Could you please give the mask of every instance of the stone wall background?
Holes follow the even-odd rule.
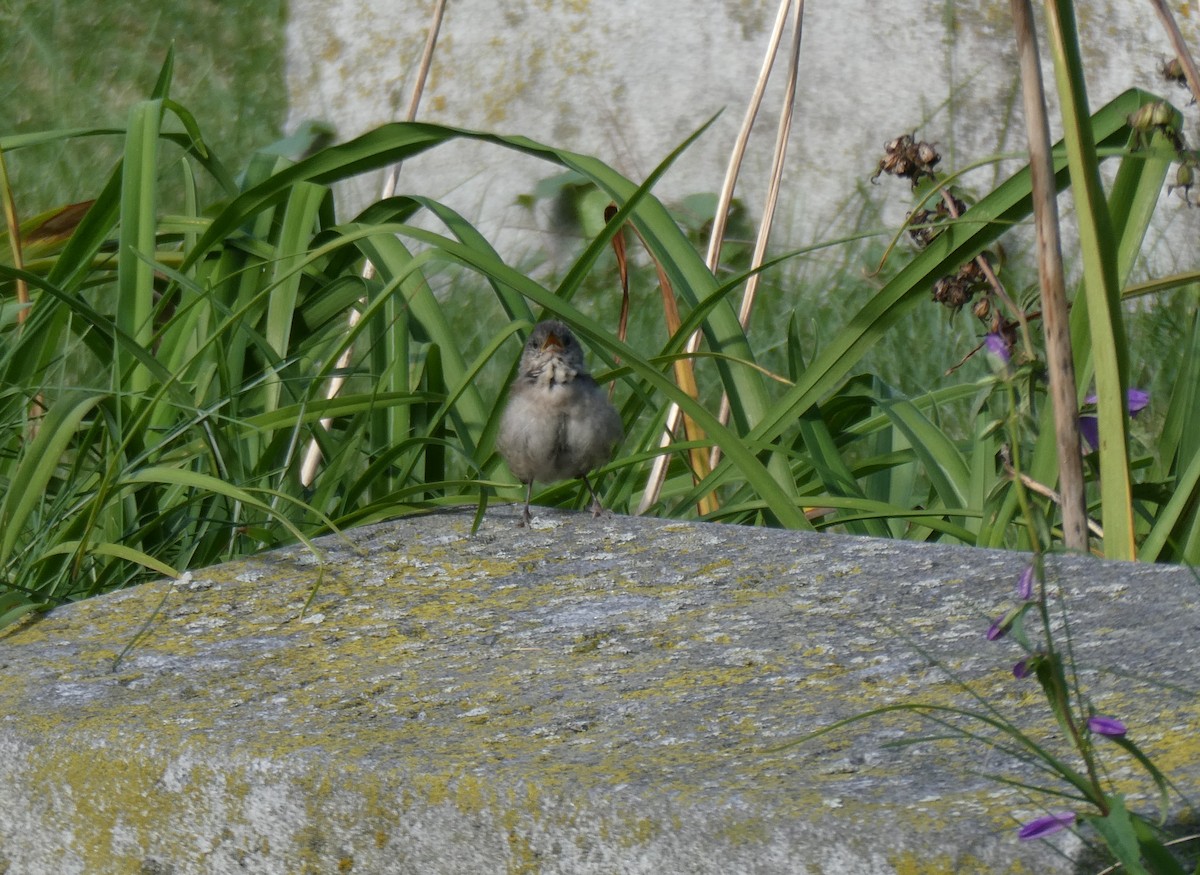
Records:
[[[695,192],[717,192],[765,50],[778,5],[764,0],[452,0],[448,7],[419,119],[524,136],[597,156],[639,181],[674,147],[715,113],[724,112],[713,127],[681,158],[655,191],[669,202]],[[1024,139],[1008,1],[930,3],[926,0],[812,0],[805,9],[799,96],[775,240],[780,247],[806,245],[860,227],[899,223],[910,204],[903,183],[868,184],[886,140],[912,130],[941,147],[944,167],[960,168],[985,156],[1022,151]],[[290,126],[312,117],[332,122],[342,140],[404,115],[433,5],[413,0],[293,0],[287,29]],[[416,191],[445,201],[473,220],[510,260],[555,247],[555,221],[549,208],[534,215],[514,202],[557,168],[495,148],[459,144],[412,160],[401,177],[400,191]],[[1134,85],[1158,92],[1183,107],[1186,95],[1158,77],[1157,66],[1170,50],[1150,4],[1139,0],[1096,0],[1078,5],[1093,108]],[[774,75],[737,191],[757,217],[764,191],[784,81],[782,64]],[[349,183],[340,194],[345,207],[361,206],[377,196],[383,176],[379,174]],[[1196,220],[1177,203],[1164,211],[1182,241],[1195,240]],[[1200,35],[1200,15],[1189,2],[1171,4],[1189,41]],[[1012,162],[975,171],[965,180],[982,190],[1014,168]],[[1181,261],[1178,241],[1154,244],[1156,266],[1167,270]],[[1187,133],[1193,143],[1196,111],[1191,108]]]

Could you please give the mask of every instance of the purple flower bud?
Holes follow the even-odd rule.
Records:
[[[1008,364],[1011,359],[1011,352],[1005,339],[1002,335],[993,332],[988,334],[985,338],[984,344],[988,353],[1004,364]]]
[[[1018,834],[1020,840],[1031,840],[1045,837],[1056,833],[1073,825],[1077,816],[1072,812],[1059,812],[1030,821],[1021,827]]]
[[[995,641],[1002,637],[1007,633],[1010,621],[1010,615],[1006,614],[992,622],[986,634],[987,641]]]
[[[1022,605],[1011,609],[993,621],[990,626],[986,634],[987,640],[994,641],[1006,635],[1015,622],[1019,619],[1026,609],[1027,605]]]
[[[1012,672],[1015,678],[1019,679],[1023,679],[1036,673],[1039,667],[1046,658],[1045,654],[1040,652],[1036,652],[1021,660],[1013,666]]]
[[[1031,565],[1024,569],[1018,580],[1017,589],[1017,594],[1018,598],[1024,601],[1031,600],[1033,593],[1034,574],[1035,568]]]
[[[1096,734],[1116,738],[1122,737],[1127,733],[1127,728],[1123,722],[1115,718],[1103,716],[1093,716],[1088,720],[1087,724],[1090,731]]]

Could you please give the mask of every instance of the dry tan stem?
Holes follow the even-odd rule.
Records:
[[[447,0],[435,0],[432,18],[405,119],[410,122],[415,119],[428,75]],[[300,481],[306,488],[314,480],[321,457],[319,444],[315,438],[310,441],[301,468]],[[326,392],[326,399],[333,399],[339,394],[345,382],[344,371],[349,367],[353,354],[353,346],[348,346],[335,364],[335,370],[340,372],[332,378]],[[381,199],[393,197],[397,186],[400,164],[395,164],[389,171],[381,191]],[[348,314],[348,331],[353,330],[361,318],[361,312],[355,308]],[[361,276],[367,281],[375,276],[374,264],[367,260],[364,265]],[[327,430],[331,424],[330,418],[324,418],[320,420],[321,429]]]
[[[664,312],[669,331],[673,336],[679,329],[681,320],[672,286],[666,273],[656,258],[655,263],[663,302]],[[694,359],[686,357],[676,359],[673,365],[677,386],[691,398],[698,401],[699,391],[695,376]],[[694,482],[700,483],[709,473],[708,457],[702,446],[697,446],[688,451]],[[701,427],[688,414],[682,416],[686,440],[693,442],[704,442],[705,435]],[[709,493],[701,496],[697,503],[697,510],[702,516],[716,511],[719,507],[715,493]],[[642,239],[643,247],[646,240]]]
[[[725,232],[728,212],[750,135],[776,58],[792,0],[781,0],[777,15],[758,78],[732,151],[716,209],[705,262],[711,272],[716,273]],[[670,457],[664,454],[655,458],[637,513],[642,514],[659,499]],[[661,448],[668,446],[677,430],[681,411],[677,404],[673,403],[669,407],[660,443]],[[689,339],[685,349],[688,354],[694,354],[699,348],[703,334],[698,329]]]
[[[1056,491],[1025,474],[1016,472],[1011,465],[1006,463],[1005,468],[1006,472],[1010,478],[1019,479],[1025,488],[1034,493],[1042,496],[1061,507],[1062,501],[1061,497]],[[1088,516],[1087,525],[1090,531],[1098,538],[1103,539],[1103,529],[1098,522]]]
[[[1064,541],[1068,549],[1087,552],[1088,532],[1077,406],[1077,389],[1073,363],[1062,260],[1048,120],[1030,0],[1010,0],[1020,65],[1029,150],[1042,308],[1050,389],[1056,431]]]
[[[14,197],[9,180],[5,158],[2,150],[0,150],[0,184],[2,188],[0,195],[3,200],[4,217],[9,236],[10,249],[13,260],[13,267],[18,270],[24,269],[20,227]],[[20,308],[17,313],[17,324],[22,325],[27,317],[27,307],[29,300],[28,286],[24,279],[18,277],[15,281],[16,297]]]
[[[800,0],[794,7],[793,34],[787,84],[774,148],[772,170],[765,204],[759,227],[750,267],[753,272],[747,282],[739,311],[739,321],[744,331],[748,329],[751,311],[755,302],[761,274],[756,271],[763,264],[779,196],[789,137],[794,115],[804,9],[804,0]],[[718,418],[722,425],[727,424],[731,413],[730,401],[727,394],[723,393]],[[714,444],[711,450],[709,464],[711,469],[718,464],[721,454],[721,446]]]
[[[14,269],[24,270],[23,254],[19,220],[3,153],[0,149],[0,197],[3,201],[4,220],[7,227]],[[26,439],[31,441],[36,436],[40,419],[45,414],[44,397],[39,394],[34,397],[30,403],[26,435]],[[28,307],[30,300],[27,282],[19,277],[14,281],[17,302],[19,307],[16,318],[19,332],[28,317]]]
[[[792,0],[781,0],[761,69],[744,118],[733,148],[718,201],[706,256],[706,263],[711,271],[716,272],[719,262],[720,249],[724,239],[728,212],[746,149],[776,58]]]

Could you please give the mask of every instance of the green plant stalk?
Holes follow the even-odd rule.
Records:
[[[1073,6],[1070,0],[1046,0],[1046,16],[1062,115],[1065,141],[1079,229],[1087,311],[1098,400],[1101,510],[1105,532],[1104,551],[1107,558],[1128,560],[1136,557],[1130,470],[1126,430],[1126,399],[1128,355],[1121,326],[1120,291],[1117,275],[1116,246],[1109,210],[1102,192],[1094,135],[1088,120],[1087,99]]]

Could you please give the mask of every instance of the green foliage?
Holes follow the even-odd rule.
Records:
[[[750,276],[747,246],[735,229],[714,275],[699,256],[712,206],[700,195],[669,211],[651,192],[686,141],[640,186],[593,158],[524,139],[415,123],[388,124],[347,143],[323,148],[318,127],[256,153],[236,179],[191,111],[173,97],[170,56],[149,98],[134,102],[124,121],[66,117],[51,131],[20,124],[0,137],[0,156],[15,166],[16,189],[47,152],[63,157],[76,139],[112,151],[112,172],[72,200],[3,230],[0,242],[0,628],[33,610],[386,517],[519,495],[492,447],[523,330],[547,313],[570,322],[613,387],[628,435],[603,477],[606,506],[633,513],[648,490],[651,462],[665,453],[671,462],[648,510],[656,514],[1045,551],[1060,541],[1061,515],[1052,495],[1058,465],[1035,327],[982,377],[978,366],[938,385],[912,361],[911,347],[940,330],[968,340],[972,322],[949,321],[927,301],[934,282],[955,275],[1032,214],[1030,173],[1023,169],[979,196],[911,258],[889,250],[871,285],[858,279],[881,255],[870,233],[777,257],[761,270],[790,296],[744,331],[732,302]],[[1200,325],[1195,306],[1198,271],[1130,286],[1129,279],[1172,162],[1197,163],[1177,136],[1179,113],[1150,94],[1132,89],[1093,113],[1085,103],[1068,2],[1056,3],[1066,22],[1054,47],[1065,135],[1054,151],[1057,189],[1073,192],[1081,230],[1080,273],[1070,322],[1081,409],[1094,381],[1099,450],[1088,457],[1090,511],[1103,523],[1102,553],[1158,561],[1200,562]],[[381,200],[354,217],[337,216],[329,186],[463,138],[547,161],[549,180],[528,199],[555,198],[573,210],[585,244],[552,282],[506,263],[466,218],[417,192]],[[1086,768],[1048,759],[1078,799],[1100,812],[1088,818],[1129,871],[1173,871],[1147,822],[1096,783],[1083,702],[1072,703],[1066,668],[1051,646],[1036,673],[1064,733],[1080,741]],[[660,278],[682,324],[638,301],[629,338],[615,332],[614,243],[636,248],[644,289]],[[575,483],[545,485],[537,501],[579,506],[587,499]],[[672,402],[700,431],[659,444]],[[1153,378],[1153,409],[1132,423],[1126,393]],[[57,25],[39,13],[8,22],[45,42]],[[842,253],[837,271],[803,281],[816,253]],[[957,714],[1009,732],[999,715],[985,709]],[[687,358],[695,365],[697,391],[679,380],[674,366]],[[322,460],[311,483],[300,474],[313,442]],[[925,209],[947,179],[937,176],[917,189]],[[1017,748],[1047,760],[1038,741],[1010,732]],[[1128,300],[1164,297],[1161,307],[1130,309]],[[706,342],[694,357],[684,351],[695,330]],[[720,450],[715,468],[696,463],[713,446]],[[728,422],[712,413],[728,397]],[[1099,168],[1116,165],[1107,189]]]
[[[283,27],[286,10],[282,0],[201,4],[188,0],[123,0],[119,3],[82,3],[69,0],[7,0],[0,4],[0,54],[6,61],[5,87],[0,88],[0,110],[4,136],[52,130],[122,128],[130,105],[145,96],[147,84],[155,81],[165,45],[173,44],[179,56],[189,59],[174,78],[172,95],[206,121],[209,144],[235,166],[240,166],[256,148],[278,136],[286,112]],[[23,218],[65,203],[89,198],[123,151],[120,137],[90,137],[86,145],[53,136],[13,163],[14,186],[20,193]],[[218,195],[220,188],[204,175],[197,180],[207,200]],[[178,179],[171,175],[162,181],[173,196],[183,192]]]
[[[134,104],[122,131],[102,128],[5,136],[0,143],[7,156],[72,137],[122,138],[123,156],[93,203],[54,210],[21,226],[21,269],[4,234],[0,431],[2,623],[29,610],[348,525],[517,492],[491,446],[521,329],[546,312],[569,320],[600,362],[600,380],[613,381],[628,435],[606,478],[607,506],[628,513],[641,501],[669,402],[678,403],[722,454],[714,471],[692,470],[682,436],[666,448],[672,462],[651,513],[692,517],[708,495],[706,518],[989,545],[1023,545],[1027,538],[1007,473],[996,461],[1003,446],[994,378],[963,379],[923,392],[869,375],[868,359],[919,311],[934,280],[953,272],[1030,214],[1030,183],[1023,170],[984,195],[915,257],[881,275],[876,293],[851,300],[819,336],[795,317],[758,330],[752,347],[731,303],[747,278],[744,245],[734,240],[716,277],[698,255],[704,220],[682,225],[650,192],[678,150],[640,187],[597,160],[530,141],[425,124],[392,124],[293,162],[265,148],[235,182],[189,111],[172,98],[170,59],[150,99]],[[551,285],[505,263],[464,217],[418,194],[390,198],[347,220],[335,215],[330,184],[466,137],[541,158],[561,174],[535,195],[620,207],[607,223],[580,212],[588,243]],[[1196,496],[1200,493],[1193,378],[1177,380],[1152,454],[1126,464],[1145,475],[1133,492],[1137,542],[1146,559],[1192,559],[1200,549]],[[1131,90],[1083,122],[1096,154],[1118,162],[1117,181],[1102,206],[1121,238],[1119,267],[1125,276],[1172,156],[1158,146],[1136,151],[1130,116],[1157,98]],[[633,227],[644,270],[662,273],[680,310],[683,324],[669,336],[652,309],[639,305],[632,339],[617,338],[610,320],[590,315],[612,243]],[[1053,460],[1035,359],[1026,366],[1021,453],[1036,480],[1054,483]],[[694,329],[704,333],[696,398],[678,387],[672,369]],[[1077,353],[1083,368],[1110,355],[1093,334],[1080,330]],[[539,501],[577,504],[584,499],[575,484],[548,485]],[[301,484],[300,463],[313,440],[323,456],[315,481]],[[1195,326],[1186,337],[1183,375],[1193,375],[1200,356]],[[1075,178],[1066,147],[1057,150],[1059,188]],[[811,250],[778,257],[768,270],[801,264]],[[1052,539],[1057,509],[1047,500],[1038,512]],[[732,402],[728,425],[712,414],[722,394]],[[29,306],[14,306],[18,280],[31,290]],[[334,377],[346,380],[340,394],[326,397]]]

